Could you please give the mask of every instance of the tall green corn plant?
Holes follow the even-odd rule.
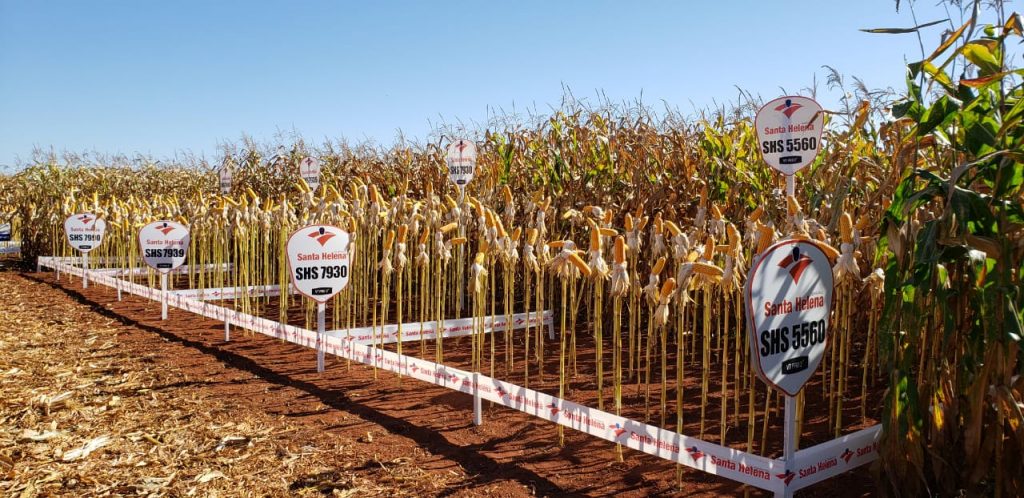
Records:
[[[880,470],[891,492],[912,497],[922,494],[1024,496],[1024,360],[1021,353],[1024,256],[1024,212],[1022,208],[1024,175],[1024,89],[1018,79],[1022,71],[1008,66],[1007,47],[1020,41],[1023,26],[1016,13],[1002,26],[989,26],[972,39],[973,19],[956,31],[927,59],[909,66],[908,96],[893,109],[897,122],[909,129],[900,147],[912,147],[914,155],[885,214],[881,229],[886,250],[884,329],[879,347],[891,378],[885,397],[884,430]],[[941,65],[937,58],[954,46],[953,52]],[[964,68],[958,82],[950,67]]]

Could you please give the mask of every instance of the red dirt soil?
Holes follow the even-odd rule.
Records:
[[[257,334],[235,330],[229,343],[223,341],[223,323],[171,308],[168,322],[159,320],[159,303],[128,295],[118,303],[115,290],[96,285],[82,290],[79,280],[63,275],[58,282],[53,273],[2,273],[0,278],[20,280],[34,304],[57,307],[70,299],[95,307],[94,312],[125,325],[115,338],[119,345],[197,380],[198,386],[237,410],[260,411],[314,428],[342,441],[357,441],[382,462],[404,457],[415,458],[419,467],[449,481],[449,487],[436,495],[557,496],[709,496],[736,495],[767,496],[768,493],[691,469],[684,469],[681,486],[676,480],[676,465],[626,448],[624,464],[616,462],[614,444],[566,429],[565,448],[558,448],[555,425],[507,408],[485,405],[483,426],[473,427],[470,396],[380,371],[377,380],[371,368],[328,357],[326,373],[316,374],[314,351]],[[866,466],[797,493],[804,496],[868,496],[876,490]],[[802,447],[829,439],[822,414],[827,406],[808,395],[808,414]],[[699,411],[699,370],[688,366],[687,401],[698,400],[696,411],[689,407],[685,433],[696,437],[696,415]],[[633,384],[624,384],[624,415],[642,420],[642,407]],[[445,363],[464,368],[469,345],[447,341]],[[597,407],[593,381],[576,383],[569,399]],[[557,385],[557,346],[548,353],[547,382],[529,384],[550,393]],[[781,442],[781,412],[770,421],[769,456],[777,456]],[[844,433],[861,426],[858,401],[852,399],[846,404]],[[582,368],[594,351],[582,337],[578,346],[582,378],[594,378]],[[729,430],[729,445],[743,449],[746,431],[743,423]],[[713,399],[708,406],[708,420],[717,422],[717,388],[712,384]],[[880,395],[876,387],[869,395],[869,414],[878,412]],[[711,423],[704,438],[715,443],[718,439],[718,423]],[[652,385],[652,421],[657,423],[657,385]],[[408,343],[405,353],[419,352],[419,343]],[[669,427],[674,428],[675,413],[670,405]],[[851,368],[851,383],[859,374],[860,368]],[[849,390],[859,396],[859,379]],[[521,384],[522,378],[513,374],[508,380]],[[610,397],[611,384],[608,380],[605,395]]]

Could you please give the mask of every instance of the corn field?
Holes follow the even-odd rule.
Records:
[[[109,223],[105,242],[90,254],[114,268],[139,267],[137,229],[160,218],[190,226],[189,271],[173,285],[197,289],[290,283],[283,244],[294,229],[311,223],[338,225],[352,234],[351,284],[327,306],[335,329],[554,310],[557,335],[552,341],[540,327],[484,334],[482,321],[470,337],[389,344],[399,352],[470,369],[713,442],[767,455],[778,455],[782,438],[767,429],[781,420],[781,397],[756,378],[747,345],[742,290],[750,261],[775,241],[790,237],[813,241],[832,259],[836,283],[831,338],[820,369],[797,398],[801,444],[824,441],[877,422],[886,424],[881,465],[876,468],[881,487],[894,493],[957,492],[1018,496],[1024,492],[1024,368],[1020,352],[1024,221],[1020,119],[1024,116],[1019,70],[1007,69],[1002,46],[1022,35],[1018,15],[972,39],[966,24],[927,60],[912,66],[909,93],[888,112],[867,98],[826,116],[823,152],[799,177],[796,197],[783,196],[783,179],[763,165],[749,111],[690,120],[656,120],[649,114],[569,105],[537,125],[482,132],[474,180],[462,195],[447,179],[443,143],[376,150],[325,145],[317,150],[298,140],[269,159],[254,146],[226,154],[222,166],[234,171],[232,191],[221,195],[216,170],[207,166],[88,166],[43,162],[0,179],[0,213],[13,220],[27,260],[39,255],[71,255],[61,225],[71,213],[94,212]],[[309,325],[314,316],[312,303],[284,292],[278,297],[244,294],[231,305],[248,313]],[[316,156],[323,166],[320,186],[314,190],[298,177],[299,161]],[[962,61],[978,72],[973,79],[950,80],[942,56]]]

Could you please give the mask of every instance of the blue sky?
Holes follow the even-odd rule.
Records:
[[[161,159],[184,149],[214,159],[218,143],[238,140],[244,132],[263,142],[296,131],[312,143],[344,137],[353,142],[393,143],[399,129],[409,138],[426,139],[434,122],[485,123],[494,109],[535,108],[542,112],[561,102],[564,84],[578,97],[593,98],[599,89],[613,102],[642,100],[660,107],[663,101],[686,112],[737,99],[737,86],[768,99],[809,86],[817,74],[822,104],[834,107],[838,94],[825,91],[823,64],[862,78],[870,87],[903,87],[903,62],[921,58],[917,40],[913,35],[870,35],[857,29],[913,25],[906,2],[898,14],[892,0],[829,1],[548,1],[492,2],[175,1],[59,1],[37,2],[0,0],[0,167],[28,159],[33,146],[62,150],[149,154]],[[914,5],[920,23],[945,17],[946,11],[929,0]],[[925,49],[934,48],[941,30],[933,28],[925,34]]]

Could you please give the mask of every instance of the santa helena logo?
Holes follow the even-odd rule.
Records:
[[[506,391],[501,387],[500,386],[496,388],[496,391],[499,396],[499,397],[503,398],[509,395],[509,392]]]
[[[841,458],[847,463],[849,463],[850,459],[854,456],[854,453],[849,449],[847,447],[841,455]]]
[[[317,231],[312,232],[308,234],[309,237],[314,239],[323,247],[326,243],[326,242],[335,236],[335,234],[330,232],[326,231],[324,227],[320,227]]]
[[[464,151],[467,146],[466,142],[463,140],[459,140],[455,145],[455,146],[458,150],[460,154]]]
[[[801,275],[807,267],[813,263],[812,258],[800,252],[799,246],[794,245],[791,254],[779,262],[778,266],[784,269],[788,268],[789,273],[793,279],[794,283],[798,283]]]
[[[775,110],[780,112],[784,114],[787,118],[792,118],[792,115],[798,110],[803,107],[801,104],[792,102],[791,98],[786,100],[784,103],[776,107],[775,106]]]
[[[787,486],[791,483],[796,474],[790,470],[787,469],[784,474],[776,474],[776,477],[783,480]]]
[[[619,423],[616,423],[611,426],[615,439],[620,437],[628,431]]]
[[[685,449],[686,451],[695,462],[703,458],[705,455],[697,446],[693,446]]]
[[[162,232],[165,236],[175,229],[175,228],[170,226],[165,222],[162,227],[158,228],[158,231]]]
[[[557,416],[560,411],[562,411],[558,407],[553,401],[552,403],[548,405],[548,407],[550,411],[552,416]]]
[[[77,219],[83,223],[84,225],[88,225],[89,223],[95,219],[95,218],[91,217],[88,215],[82,215],[77,218]]]

